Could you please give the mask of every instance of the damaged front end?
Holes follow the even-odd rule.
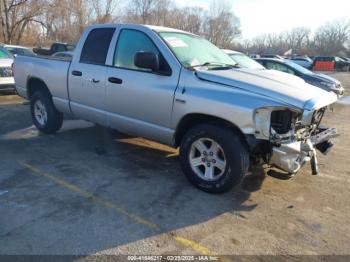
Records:
[[[338,135],[336,128],[324,128],[320,125],[328,106],[315,110],[305,110],[302,112],[297,109],[269,107],[256,110],[254,118],[256,131],[255,138],[268,141],[269,149],[265,156],[265,160],[271,165],[291,174],[296,174],[306,162],[311,162],[312,174],[314,175],[318,174],[317,156],[317,150],[326,155],[334,145],[330,139]]]

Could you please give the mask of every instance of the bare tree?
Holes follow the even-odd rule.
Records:
[[[170,14],[175,8],[170,0],[154,0],[151,11],[150,12],[150,16],[149,23],[161,26],[166,26],[169,24]]]
[[[26,28],[30,22],[34,21],[34,18],[41,12],[43,4],[41,0],[0,0],[0,15],[1,31],[2,37],[4,42],[9,43],[17,43],[21,40]]]
[[[90,0],[90,3],[93,9],[95,17],[94,22],[99,23],[108,23],[113,21],[114,20],[113,15],[118,5],[118,1],[116,0]]]
[[[327,23],[326,25],[322,26],[316,31],[313,42],[313,48],[319,52],[325,55],[337,54],[340,52],[346,52],[346,44],[350,39],[350,21],[336,21],[331,23]]]
[[[204,11],[202,8],[194,7],[190,7],[188,8],[174,8],[167,12],[166,19],[164,25],[165,26],[172,27],[189,32],[200,35],[203,33]]]
[[[131,0],[127,11],[123,21],[134,23],[150,24],[173,27],[204,36],[214,43],[222,47],[228,47],[232,45],[234,38],[240,34],[240,25],[239,20],[231,11],[231,6],[225,2],[219,1],[213,1],[210,12],[206,14],[203,9],[196,7],[188,8],[176,8],[172,0]]]
[[[202,34],[203,20],[204,16],[204,12],[202,8],[194,7],[190,8],[182,9],[181,11],[183,15],[182,22],[179,23],[179,28],[185,31],[188,31],[195,34]]]
[[[311,30],[308,28],[302,27],[298,27],[287,32],[286,36],[286,40],[288,45],[293,51],[294,52],[299,53],[303,50],[302,49],[309,45],[310,41],[310,36]]]
[[[50,42],[54,41],[71,42],[76,42],[83,30],[90,22],[92,15],[92,8],[88,5],[86,0],[77,0],[73,1],[67,0],[47,0],[46,2],[45,11],[41,15],[37,17],[36,21],[41,24],[42,30],[41,29],[42,35],[40,38],[41,42]]]
[[[229,48],[233,43],[233,39],[241,34],[240,27],[240,22],[238,18],[230,11],[232,9],[230,5],[226,2],[218,1],[217,0],[212,2],[210,9],[209,15],[205,19],[203,28],[204,32],[203,33],[206,38],[218,46],[223,47]]]
[[[136,23],[149,24],[151,19],[152,13],[156,0],[131,0],[126,14],[125,19],[128,22]]]
[[[281,33],[277,34],[267,34],[259,36],[255,38],[250,41],[246,42],[245,47],[246,45],[246,52],[260,54],[284,54],[288,49],[289,51],[290,47],[287,40],[286,33]]]

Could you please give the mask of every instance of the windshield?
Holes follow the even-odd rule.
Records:
[[[286,64],[297,71],[302,72],[300,73],[305,74],[311,75],[314,73],[309,70],[305,68],[304,67],[297,64],[288,60],[284,60],[285,64]]]
[[[26,55],[28,56],[33,55],[33,51],[32,53],[29,49],[23,48],[17,48],[7,47],[7,50],[11,52],[13,54],[22,55]]]
[[[253,69],[264,69],[264,67],[260,64],[254,60],[247,56],[243,54],[230,54],[229,56],[240,66],[244,68]]]
[[[206,64],[207,67],[210,64],[215,64],[215,66],[225,66],[230,65],[234,66],[235,64],[230,57],[213,44],[206,40],[197,36],[184,33],[172,32],[160,32],[159,34],[167,44],[182,65],[186,67],[191,67]]]
[[[13,58],[12,54],[6,50],[2,48],[0,48],[0,59],[4,59]]]

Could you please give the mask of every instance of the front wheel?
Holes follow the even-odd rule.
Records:
[[[63,121],[63,114],[60,112],[58,112],[53,103],[51,96],[46,92],[42,91],[38,91],[31,96],[30,103],[31,112],[32,120],[35,126],[42,132],[47,134],[51,134],[57,132],[61,128]]]
[[[242,139],[231,129],[219,125],[211,124],[203,124],[195,127],[188,132],[183,139],[181,144],[180,153],[181,164],[183,171],[190,182],[201,190],[211,193],[223,193],[238,185],[242,180],[249,167],[249,153]]]

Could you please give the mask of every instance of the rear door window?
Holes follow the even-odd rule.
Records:
[[[85,41],[80,58],[80,62],[83,63],[99,65],[105,65],[106,60],[111,40],[115,31],[115,28],[98,28],[92,30]]]

